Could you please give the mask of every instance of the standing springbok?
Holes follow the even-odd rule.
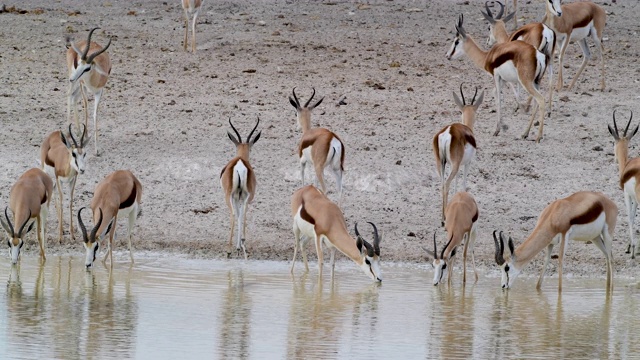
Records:
[[[53,183],[50,177],[43,171],[37,168],[33,168],[24,172],[10,190],[10,206],[5,208],[5,218],[0,217],[0,223],[9,236],[8,244],[10,248],[11,260],[14,265],[18,262],[20,251],[24,244],[24,237],[28,232],[32,230],[34,222],[37,222],[37,234],[40,250],[40,256],[42,260],[46,260],[45,253],[45,236],[46,222],[49,204],[52,196],[53,188]],[[14,217],[13,225],[9,218],[8,211],[9,207],[13,213]],[[20,226],[16,233],[14,226]],[[31,224],[27,227],[30,220]]]
[[[188,38],[189,26],[189,21],[190,17],[194,17],[193,18],[191,26],[192,34],[191,51],[195,53],[196,47],[196,28],[197,18],[199,14],[202,4],[203,0],[183,0],[181,1],[184,12],[185,22],[185,32],[183,44],[184,48],[184,51],[187,51]]]
[[[358,232],[356,223],[355,230],[357,241],[349,235],[344,217],[338,205],[330,200],[319,190],[310,184],[298,190],[293,194],[291,207],[293,219],[293,232],[295,237],[294,254],[290,272],[293,273],[298,247],[301,250],[306,271],[308,271],[308,266],[306,254],[306,245],[310,238],[314,240],[318,259],[319,278],[322,278],[323,262],[323,256],[322,241],[330,250],[331,258],[330,262],[332,279],[334,275],[336,248],[352,260],[373,280],[378,282],[382,281],[381,272],[379,263],[381,239],[374,224],[370,223],[374,230],[373,246],[363,239]]]
[[[455,92],[453,92],[454,101],[462,113],[462,123],[454,123],[444,127],[433,137],[433,150],[436,161],[436,167],[441,180],[442,208],[441,206],[442,223],[444,226],[445,216],[445,210],[447,202],[450,183],[455,177],[454,192],[457,192],[457,176],[460,166],[463,166],[463,182],[464,192],[467,188],[467,173],[468,167],[475,155],[477,146],[473,130],[476,114],[479,107],[482,103],[484,95],[484,91],[482,91],[476,102],[477,86],[471,103],[466,104],[461,83],[460,87],[461,101],[457,96]],[[445,179],[445,172],[447,163],[451,164],[451,170],[449,176]]]
[[[590,50],[586,40],[590,35],[600,51],[601,59],[601,81],[600,86],[601,90],[605,90],[605,77],[604,48],[602,44],[603,31],[606,23],[606,12],[599,6],[591,2],[578,2],[562,5],[560,0],[549,0],[544,3],[546,3],[546,11],[543,22],[556,32],[560,46],[560,50],[558,72],[557,92],[561,90],[563,86],[563,62],[565,52],[571,40],[578,42],[583,53],[583,59],[580,67],[569,86],[568,90],[571,90],[582,72],[591,56]]]
[[[486,71],[493,76],[496,88],[496,97],[498,105],[498,122],[493,136],[497,136],[502,128],[508,128],[502,124],[501,109],[502,96],[501,92],[502,82],[520,83],[537,102],[538,110],[532,112],[529,124],[522,136],[523,140],[527,138],[537,111],[539,111],[539,129],[536,143],[542,139],[545,113],[545,99],[539,91],[539,85],[550,59],[531,45],[519,40],[496,45],[487,52],[479,48],[475,41],[467,34],[463,27],[463,15],[461,14],[455,27],[457,32],[456,37],[446,56],[449,60],[458,58],[465,54],[473,61],[476,66]]]
[[[78,173],[83,174],[85,170],[87,152],[83,151],[87,141],[85,138],[86,132],[86,125],[83,129],[79,144],[75,137],[69,123],[69,135],[74,144],[69,143],[62,131],[55,131],[48,136],[43,142],[41,148],[41,163],[42,169],[52,170],[54,174],[55,180],[59,195],[59,201],[57,205],[59,228],[59,243],[62,244],[63,232],[63,195],[61,182],[68,184],[69,190],[69,210],[70,214],[69,227],[69,231],[71,239],[75,240],[75,234],[73,226],[73,201],[74,191]]]
[[[513,241],[510,237],[508,243],[511,256],[508,262],[504,260],[504,237],[500,231],[500,241],[496,236],[496,230],[493,234],[495,246],[495,260],[502,270],[502,288],[511,288],[516,278],[522,270],[537,254],[546,249],[544,265],[535,289],[540,290],[545,272],[550,259],[552,250],[555,245],[560,245],[558,271],[559,278],[558,292],[562,292],[563,261],[568,241],[573,240],[586,242],[591,241],[605,254],[607,269],[607,290],[613,290],[612,240],[617,219],[618,209],[614,202],[601,193],[582,191],[573,194],[565,198],[554,201],[543,210],[533,231],[529,237],[515,249]]]
[[[504,5],[498,1],[500,8],[499,13],[494,17],[488,5],[488,2],[485,3],[486,12],[481,11],[482,14],[490,24],[490,33],[486,44],[491,47],[496,43],[503,43],[516,40],[521,40],[533,46],[541,52],[543,52],[550,60],[548,63],[549,92],[548,99],[549,104],[547,115],[550,116],[553,104],[552,100],[553,90],[553,54],[555,50],[556,42],[556,36],[554,31],[545,24],[537,22],[527,24],[519,28],[510,35],[507,32],[505,23],[515,16],[515,12],[507,15],[503,18],[504,9]],[[530,96],[527,102],[527,108],[532,98]],[[517,99],[517,90],[513,88]]]
[[[236,147],[236,156],[224,166],[220,175],[220,183],[225,195],[225,202],[229,208],[231,221],[228,249],[228,255],[231,255],[231,249],[235,223],[237,222],[238,227],[236,237],[236,249],[238,253],[242,249],[246,261],[247,257],[246,249],[244,244],[246,237],[246,215],[248,210],[248,206],[252,201],[255,195],[256,189],[256,179],[254,171],[249,162],[249,157],[251,149],[260,137],[261,131],[252,139],[253,134],[259,125],[260,119],[258,118],[257,122],[247,138],[246,142],[243,142],[240,135],[229,118],[229,123],[237,137],[234,137],[229,131],[227,132],[229,139],[233,142]]]
[[[640,172],[640,157],[629,159],[628,152],[629,141],[637,134],[640,124],[628,134],[629,127],[631,123],[633,114],[632,113],[621,137],[617,127],[614,109],[613,116],[613,128],[608,124],[608,130],[615,140],[614,147],[615,157],[618,163],[619,170],[620,186],[623,191],[628,216],[630,240],[626,252],[631,254],[632,259],[635,259],[637,244],[634,234],[634,223],[639,200]]]
[[[69,75],[70,85],[67,95],[68,98],[67,115],[70,119],[71,108],[73,106],[77,131],[80,129],[77,107],[77,103],[81,94],[84,108],[85,122],[85,127],[88,126],[88,117],[87,98],[84,91],[85,88],[94,95],[94,108],[93,113],[95,152],[96,156],[100,156],[97,144],[98,138],[97,115],[98,106],[111,71],[111,62],[109,56],[106,52],[111,43],[111,37],[104,48],[95,42],[90,41],[93,33],[97,27],[90,30],[87,41],[72,42],[68,36],[66,40],[68,49],[66,56]]]
[[[475,277],[475,281],[478,282],[478,275],[476,270],[474,252],[473,248],[476,237],[476,225],[479,215],[477,204],[472,195],[466,192],[461,192],[454,195],[446,210],[446,218],[445,229],[449,239],[438,258],[436,239],[436,235],[434,232],[434,248],[433,252],[427,249],[424,250],[433,258],[434,276],[433,282],[434,286],[443,282],[443,278],[448,274],[448,284],[451,285],[454,259],[456,253],[456,249],[464,240],[463,263],[463,284],[466,283],[466,262],[468,251],[470,250]]]
[[[103,264],[110,257],[110,268],[113,269],[113,259],[112,255],[113,241],[115,236],[118,217],[128,217],[128,225],[127,229],[129,253],[132,265],[134,261],[131,242],[133,226],[141,208],[142,186],[138,179],[129,170],[117,170],[106,177],[97,185],[90,206],[92,210],[94,226],[88,237],[86,228],[81,218],[81,214],[84,207],[79,210],[77,215],[78,225],[82,232],[86,254],[85,264],[87,268],[92,266],[100,246],[100,241],[109,233],[108,250],[103,260]]]
[[[324,181],[324,169],[330,167],[335,177],[339,193],[338,198],[338,204],[342,197],[342,178],[344,170],[344,163],[345,151],[343,143],[336,134],[325,128],[311,128],[311,111],[323,102],[324,97],[322,98],[312,106],[309,106],[315,94],[315,88],[313,88],[313,94],[302,107],[295,93],[295,88],[293,88],[293,98],[289,97],[290,104],[296,109],[298,124],[302,128],[303,134],[298,147],[298,155],[300,160],[301,170],[302,186],[305,186],[305,168],[308,162],[312,163],[315,169],[316,176],[321,189],[326,195],[326,189]]]

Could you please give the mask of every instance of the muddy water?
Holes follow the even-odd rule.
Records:
[[[514,357],[626,358],[640,352],[640,290],[634,282],[618,280],[613,294],[608,300],[604,293],[604,281],[565,280],[562,297],[557,296],[555,279],[549,280],[541,293],[535,292],[535,279],[522,279],[508,293],[499,289],[499,279],[481,277],[477,285],[461,288],[459,281],[452,288],[431,286],[431,269],[412,266],[386,265],[383,286],[374,285],[351,263],[338,264],[334,283],[327,275],[319,286],[314,268],[308,276],[289,277],[288,264],[276,262],[206,261],[153,258],[139,259],[132,269],[125,263],[117,263],[111,276],[100,266],[89,272],[84,270],[81,258],[51,256],[43,267],[36,258],[23,258],[20,268],[12,268],[4,258],[0,263],[0,354],[0,359],[69,358],[150,358],[157,359],[200,358],[399,358],[473,358],[486,359]]]

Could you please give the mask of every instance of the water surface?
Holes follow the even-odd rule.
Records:
[[[511,291],[499,289],[499,279],[481,277],[477,284],[462,287],[458,277],[453,287],[431,285],[432,270],[417,266],[385,264],[384,281],[380,286],[373,284],[351,263],[339,263],[333,283],[327,270],[322,283],[317,281],[315,262],[306,277],[297,266],[296,278],[290,277],[287,263],[275,262],[190,260],[167,258],[142,258],[132,268],[126,263],[116,263],[112,276],[100,265],[90,271],[85,271],[82,258],[50,256],[43,267],[37,258],[22,258],[20,267],[12,267],[7,259],[0,262],[0,280],[7,286],[0,286],[0,359],[66,358],[133,358],[146,359],[219,358],[444,358],[500,359],[505,358],[626,358],[640,352],[640,290],[635,283],[616,279],[616,287],[611,297],[606,297],[604,280],[565,279],[562,296],[557,295],[557,279],[547,279],[542,292],[535,291],[535,278],[520,280]]]

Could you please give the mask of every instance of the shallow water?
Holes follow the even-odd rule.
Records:
[[[565,279],[562,297],[557,296],[557,279],[548,279],[541,293],[535,291],[535,278],[519,280],[513,290],[501,291],[498,279],[481,277],[478,284],[462,287],[458,277],[452,288],[431,285],[432,271],[423,267],[386,264],[383,285],[375,285],[351,263],[338,263],[333,285],[328,272],[319,286],[314,263],[308,276],[301,276],[302,266],[297,265],[296,278],[290,277],[287,263],[277,262],[208,261],[161,258],[138,259],[133,269],[126,263],[116,263],[112,276],[100,265],[87,273],[82,258],[51,256],[43,267],[36,258],[22,258],[20,268],[12,268],[7,260],[0,261],[0,275],[7,286],[0,286],[0,359],[66,358],[149,358],[160,359],[195,358],[411,358],[570,358],[626,358],[640,351],[640,290],[634,282],[617,280],[613,296],[606,298],[604,280]]]

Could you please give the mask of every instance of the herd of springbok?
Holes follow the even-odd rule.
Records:
[[[69,237],[75,241],[74,215],[81,232],[86,253],[85,265],[91,268],[102,244],[107,243],[103,264],[111,256],[110,266],[113,267],[112,247],[118,218],[127,218],[130,259],[133,264],[131,242],[133,226],[141,210],[142,184],[129,170],[115,170],[96,186],[90,205],[91,217],[89,233],[82,216],[85,205],[74,214],[73,199],[77,177],[85,172],[87,146],[93,136],[95,155],[99,156],[97,110],[112,68],[108,50],[111,38],[104,47],[92,40],[94,27],[85,41],[67,41],[67,64],[70,84],[67,95],[68,132],[54,131],[44,139],[41,147],[40,168],[28,169],[11,188],[9,203],[0,222],[7,233],[12,264],[18,262],[25,235],[36,225],[41,259],[45,259],[46,220],[51,199],[56,198],[59,243],[63,241],[63,183],[68,185],[69,209]],[[560,0],[546,0],[546,13],[542,21],[517,27],[517,0],[513,0],[514,12],[505,15],[505,7],[501,2],[486,3],[482,16],[490,23],[487,52],[465,31],[462,14],[455,25],[456,36],[445,58],[450,60],[466,55],[474,64],[491,75],[495,83],[497,114],[496,136],[508,127],[502,121],[502,84],[508,82],[522,111],[529,111],[530,101],[535,100],[528,125],[521,138],[527,138],[534,123],[538,125],[537,143],[543,138],[544,119],[552,114],[553,90],[563,91],[562,71],[564,55],[571,39],[579,43],[583,53],[582,64],[569,85],[571,90],[591,57],[586,39],[590,36],[600,50],[602,70],[600,88],[605,89],[602,38],[606,17],[604,10],[589,1],[561,5]],[[375,224],[371,222],[373,242],[365,241],[354,224],[355,238],[350,234],[340,206],[343,195],[343,179],[346,147],[340,137],[326,128],[312,127],[311,114],[324,98],[312,103],[316,90],[303,105],[293,88],[289,102],[295,109],[302,134],[297,148],[302,187],[294,192],[291,201],[292,226],[295,239],[292,274],[299,249],[308,272],[306,248],[312,238],[318,258],[319,277],[323,274],[323,245],[329,248],[331,272],[333,277],[336,249],[350,258],[374,281],[381,282],[380,257],[381,237]],[[477,145],[474,129],[475,116],[484,100],[484,92],[476,88],[470,102],[460,84],[460,97],[453,91],[453,100],[462,113],[462,123],[455,122],[439,130],[432,139],[437,172],[441,180],[441,219],[448,239],[439,253],[436,232],[433,237],[433,251],[424,248],[433,259],[435,286],[447,280],[451,284],[453,265],[458,246],[463,246],[463,285],[466,281],[466,258],[470,251],[476,280],[474,246],[479,210],[474,197],[466,191],[468,169],[475,156]],[[568,240],[591,241],[605,254],[607,267],[607,290],[613,289],[612,239],[617,219],[617,205],[601,193],[582,191],[551,203],[542,212],[530,236],[518,246],[501,231],[494,231],[495,261],[502,269],[502,288],[510,288],[523,268],[542,250],[546,250],[545,262],[537,285],[539,290],[554,246],[559,245],[559,292],[562,288],[562,266]],[[259,117],[245,140],[229,118],[228,137],[235,146],[236,154],[222,169],[219,179],[230,214],[230,232],[227,252],[230,256],[233,247],[247,259],[246,238],[246,215],[255,194],[258,181],[249,159],[251,150],[260,138]],[[638,201],[640,158],[628,159],[628,144],[639,128],[630,129],[632,114],[621,134],[613,112],[613,124],[607,128],[615,141],[615,153],[620,172],[620,182],[628,212],[630,240],[627,252],[634,258],[638,247],[633,228]],[[181,0],[185,19],[184,51],[188,50],[188,34],[191,27],[191,51],[196,52],[195,28],[202,0]],[[336,202],[328,199],[324,176],[327,168],[334,174],[336,185]],[[94,96],[93,132],[89,131],[86,91]],[[314,168],[317,187],[305,184],[305,168],[308,163]],[[544,97],[539,88],[546,71],[549,78],[548,98]],[[557,86],[553,82],[553,60],[557,49],[559,57]],[[529,95],[527,104],[520,104],[519,87],[524,88]],[[457,176],[461,166],[463,173],[463,191],[457,192]],[[85,122],[80,123],[77,104],[82,98]],[[455,179],[454,195],[449,202],[450,185]],[[508,33],[506,23],[512,20],[515,31]],[[76,127],[72,128],[71,114],[72,108]],[[505,243],[510,251],[505,255]]]

